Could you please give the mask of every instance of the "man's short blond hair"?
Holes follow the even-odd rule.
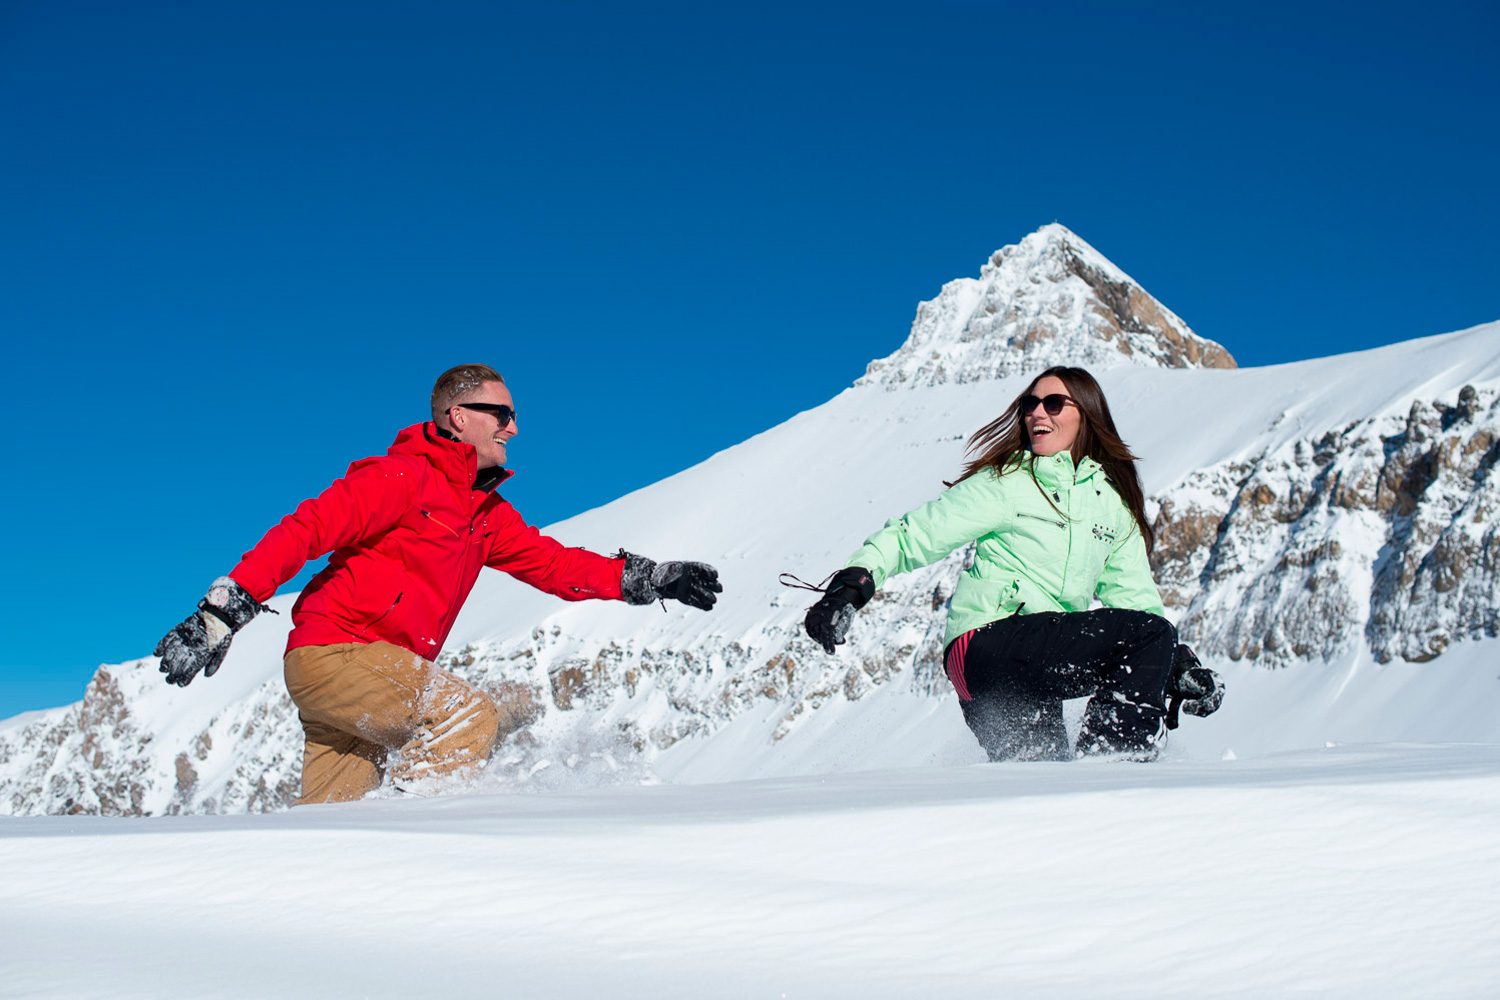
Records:
[[[431,398],[432,420],[442,425],[445,412],[458,402],[467,400],[486,383],[494,382],[504,384],[504,379],[496,370],[486,364],[463,364],[450,369],[442,374],[435,383]]]

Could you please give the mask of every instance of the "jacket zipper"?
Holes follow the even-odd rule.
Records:
[[[453,594],[450,600],[444,620],[452,620],[456,618],[457,612],[454,605],[460,586],[468,555],[468,549],[472,543],[473,525],[471,515],[469,527],[470,542],[459,549],[458,557],[457,574],[454,581]],[[423,516],[442,527],[455,537],[462,541],[464,536],[440,519],[432,515],[430,511],[422,508],[421,512]]]
[[[379,615],[364,626],[357,635],[363,637],[368,630],[378,623],[392,611],[397,606],[404,595],[404,592],[399,592],[389,607]]]
[[[474,527],[474,520],[478,512],[473,507],[472,495],[469,497],[470,509],[468,516],[468,540],[460,547],[453,590],[444,620],[452,622],[456,619],[459,609],[456,605],[459,599],[459,594],[470,551],[473,545]],[[448,530],[462,542],[465,536],[424,510],[423,514]]]
[[[1041,521],[1055,526],[1061,528],[1066,528],[1066,523],[1054,520],[1038,515],[1025,512],[1017,512],[1017,516],[1029,518]]]
[[[422,509],[420,514],[447,530],[457,538],[463,538],[458,532],[444,522],[432,515],[430,511]],[[472,524],[471,526],[471,535],[472,533]]]

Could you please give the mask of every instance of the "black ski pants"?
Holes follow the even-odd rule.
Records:
[[[945,656],[947,671],[959,694],[965,719],[991,760],[1062,760],[1074,757],[1063,721],[1062,700],[1090,696],[1075,754],[1122,754],[1139,759],[1153,759],[1164,733],[1165,693],[1175,656],[1176,632],[1166,618],[1146,612],[1123,609],[1099,609],[1088,612],[1017,614],[963,634],[949,644]]]

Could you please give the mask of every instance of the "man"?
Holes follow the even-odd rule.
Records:
[[[431,398],[432,420],[403,429],[386,455],[356,461],[345,475],[272,528],[227,576],[216,579],[194,613],[159,642],[155,650],[168,683],[186,686],[200,670],[211,677],[221,664],[233,635],[263,609],[263,603],[309,560],[332,551],[328,566],[310,582],[295,604],[285,661],[285,679],[306,734],[300,804],[358,799],[378,787],[386,773],[399,788],[420,789],[432,779],[473,772],[484,766],[496,741],[500,714],[490,696],[433,663],[483,566],[491,566],[564,600],[617,599],[639,605],[669,598],[709,611],[722,589],[712,566],[694,562],[656,563],[623,550],[612,558],[563,545],[528,525],[494,490],[506,479],[506,444],[519,432],[512,397],[499,373],[485,364],[453,367],[438,379]]]

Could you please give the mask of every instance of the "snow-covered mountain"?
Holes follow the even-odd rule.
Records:
[[[821,580],[886,519],[934,497],[959,468],[966,437],[997,414],[1042,366],[1062,362],[1088,365],[1101,379],[1125,438],[1139,455],[1160,533],[1159,578],[1184,634],[1230,675],[1231,696],[1216,717],[1184,723],[1169,752],[1183,756],[1323,745],[1326,740],[1500,738],[1500,686],[1495,683],[1497,584],[1493,470],[1500,436],[1500,323],[1340,357],[1241,371],[1218,345],[1198,337],[1092,248],[1058,225],[996,253],[978,279],[950,283],[936,301],[921,304],[909,341],[841,395],[672,477],[547,529],[569,544],[715,562],[726,590],[714,613],[603,603],[566,604],[487,571],[465,607],[441,662],[488,689],[507,710],[511,732],[482,780],[491,786],[528,787],[622,780],[702,781],[981,760],[938,665],[946,603],[966,552],[893,580],[858,617],[849,645],[830,658],[799,634],[809,594],[777,585],[780,572]],[[0,812],[146,814],[279,809],[295,793],[301,732],[279,676],[288,616],[261,616],[238,638],[220,674],[182,689],[162,685],[152,658],[99,669],[82,703],[0,722]]]
[[[1148,367],[1233,368],[1236,362],[1221,345],[1195,335],[1184,322],[1094,248],[1064,226],[1054,223],[996,252],[982,268],[979,279],[960,278],[946,284],[937,298],[920,304],[907,342],[891,356],[871,362],[857,385],[878,384],[890,387],[974,382],[1036,372],[1055,363],[1103,369],[1124,363]]]

